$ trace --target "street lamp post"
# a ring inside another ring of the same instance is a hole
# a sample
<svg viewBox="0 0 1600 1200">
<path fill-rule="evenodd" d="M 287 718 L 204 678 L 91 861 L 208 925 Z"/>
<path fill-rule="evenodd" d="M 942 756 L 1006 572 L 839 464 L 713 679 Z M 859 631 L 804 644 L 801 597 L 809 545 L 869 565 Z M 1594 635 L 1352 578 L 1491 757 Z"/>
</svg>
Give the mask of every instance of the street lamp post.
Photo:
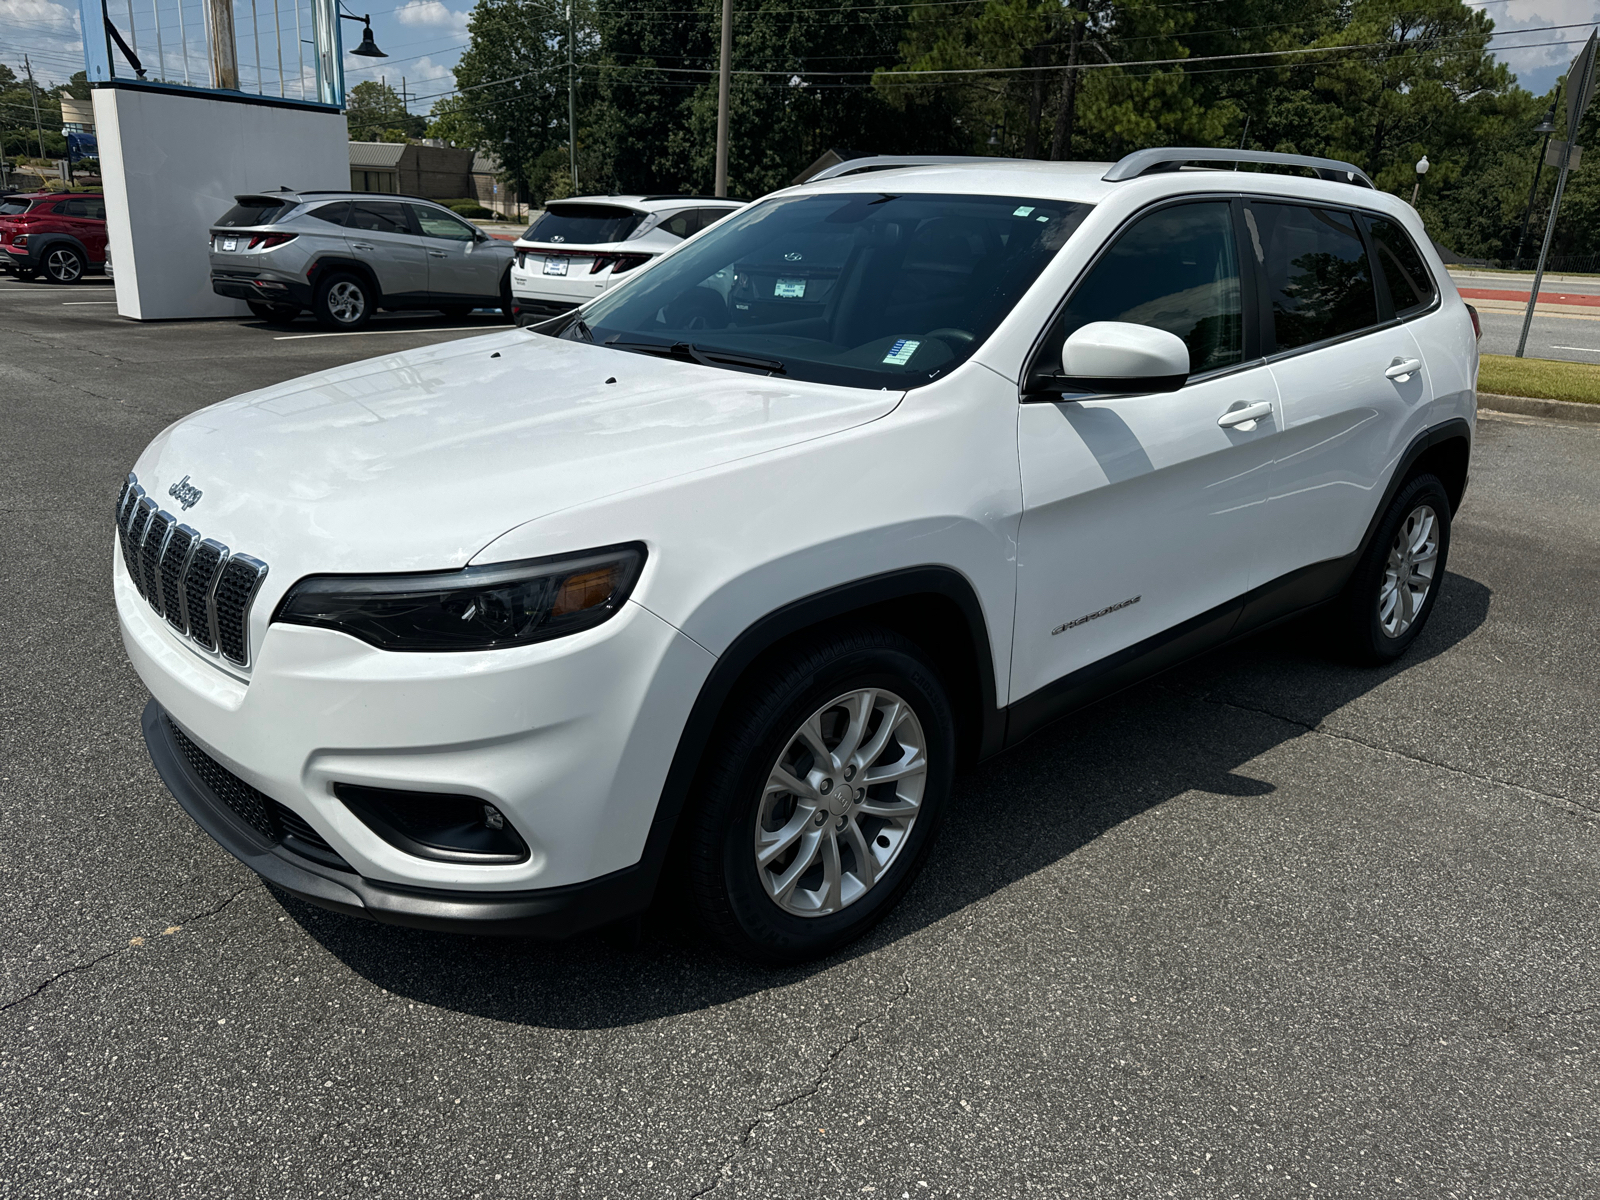
<svg viewBox="0 0 1600 1200">
<path fill-rule="evenodd" d="M 1513 270 L 1519 266 L 1531 218 L 1532 206 L 1534 202 L 1551 136 L 1556 129 L 1555 120 L 1556 109 L 1552 104 L 1533 132 L 1545 134 L 1537 160 L 1535 178 L 1531 187 L 1517 246 L 1516 254 L 1512 264 Z"/>
<path fill-rule="evenodd" d="M 1417 177 L 1411 204 L 1415 210 L 1420 193 L 1420 188 L 1423 178 L 1429 169 L 1430 165 L 1425 153 L 1415 166 L 1415 170 Z"/>
</svg>

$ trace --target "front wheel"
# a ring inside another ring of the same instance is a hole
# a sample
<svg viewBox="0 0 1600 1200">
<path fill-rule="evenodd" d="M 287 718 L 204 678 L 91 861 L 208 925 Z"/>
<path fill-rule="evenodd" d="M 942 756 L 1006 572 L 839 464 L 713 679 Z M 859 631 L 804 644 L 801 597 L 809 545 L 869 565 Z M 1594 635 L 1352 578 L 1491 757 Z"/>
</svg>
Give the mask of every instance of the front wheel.
<svg viewBox="0 0 1600 1200">
<path fill-rule="evenodd" d="M 72 284 L 78 282 L 84 274 L 87 265 L 82 254 L 73 247 L 65 245 L 48 247 L 43 258 L 42 269 L 47 282 L 58 284 Z"/>
<path fill-rule="evenodd" d="M 1358 662 L 1384 664 L 1400 657 L 1418 637 L 1432 611 L 1443 579 L 1450 541 L 1451 512 L 1448 494 L 1438 477 L 1426 473 L 1409 480 L 1389 504 L 1344 596 L 1344 616 L 1350 649 Z"/>
<path fill-rule="evenodd" d="M 726 948 L 760 962 L 796 963 L 830 953 L 863 934 L 893 907 L 922 865 L 936 832 L 955 769 L 955 729 L 951 708 L 940 679 L 915 644 L 888 630 L 865 630 L 823 638 L 775 663 L 737 693 L 707 752 L 708 764 L 686 818 L 692 895 L 706 929 Z"/>
<path fill-rule="evenodd" d="M 317 285 L 316 297 L 312 304 L 312 310 L 322 328 L 343 330 L 358 329 L 372 319 L 375 298 L 365 278 L 342 271 L 336 271 Z"/>
</svg>

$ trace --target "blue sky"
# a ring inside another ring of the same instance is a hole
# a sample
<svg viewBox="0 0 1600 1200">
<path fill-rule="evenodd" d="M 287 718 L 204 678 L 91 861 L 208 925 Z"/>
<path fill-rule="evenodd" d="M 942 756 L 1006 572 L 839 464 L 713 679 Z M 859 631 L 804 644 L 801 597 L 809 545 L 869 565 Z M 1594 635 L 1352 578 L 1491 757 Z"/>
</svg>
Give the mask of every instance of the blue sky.
<svg viewBox="0 0 1600 1200">
<path fill-rule="evenodd" d="M 467 42 L 466 26 L 470 0 L 376 0 L 382 7 L 356 9 L 371 15 L 375 42 L 390 57 L 377 60 L 346 57 L 347 83 L 381 78 L 398 89 L 403 79 L 408 92 L 421 97 L 414 110 L 425 114 L 434 96 L 452 87 L 451 70 Z M 1494 44 L 1497 56 L 1512 68 L 1522 85 L 1537 94 L 1546 92 L 1568 65 L 1589 28 L 1550 28 L 1557 26 L 1591 26 L 1600 22 L 1600 0 L 1468 0 L 1494 17 L 1498 35 Z M 0 60 L 21 73 L 24 52 L 28 54 L 39 78 L 58 83 L 82 67 L 77 5 L 69 0 L 0 0 Z M 155 30 L 146 27 L 150 0 L 140 0 L 136 9 L 141 53 L 147 53 Z M 113 20 L 120 22 L 129 0 L 108 0 Z M 345 24 L 346 48 L 358 43 L 360 26 Z M 297 0 L 280 0 L 286 29 Z M 241 43 L 241 67 L 249 77 L 249 56 Z M 197 13 L 199 0 L 182 0 L 185 9 Z M 273 0 L 259 0 L 263 11 L 271 9 Z M 168 14 L 166 35 L 170 44 L 172 19 Z M 180 0 L 160 0 L 164 9 Z"/>
</svg>

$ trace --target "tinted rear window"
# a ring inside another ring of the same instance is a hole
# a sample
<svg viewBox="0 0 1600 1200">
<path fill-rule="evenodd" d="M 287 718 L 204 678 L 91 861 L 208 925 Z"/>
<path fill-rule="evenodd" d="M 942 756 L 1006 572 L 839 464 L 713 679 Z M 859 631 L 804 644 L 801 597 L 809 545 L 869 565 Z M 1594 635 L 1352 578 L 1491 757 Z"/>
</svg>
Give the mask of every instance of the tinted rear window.
<svg viewBox="0 0 1600 1200">
<path fill-rule="evenodd" d="M 1245 212 L 1252 233 L 1253 249 L 1265 267 L 1277 350 L 1284 351 L 1347 334 L 1378 323 L 1378 313 L 1373 272 L 1362 241 L 1350 214 L 1325 209 L 1273 203 L 1250 203 Z"/>
<path fill-rule="evenodd" d="M 25 199 L 7 199 L 0 200 L 0 216 L 18 215 L 27 211 L 31 202 Z"/>
<path fill-rule="evenodd" d="M 289 211 L 295 205 L 264 199 L 251 199 L 237 204 L 219 219 L 216 223 L 218 227 L 248 227 L 270 224 Z"/>
<path fill-rule="evenodd" d="M 1418 249 L 1397 223 L 1385 219 L 1369 218 L 1369 229 L 1384 282 L 1388 290 L 1396 315 L 1403 315 L 1431 304 L 1435 294 L 1435 287 Z"/>
<path fill-rule="evenodd" d="M 589 245 L 617 242 L 626 239 L 642 220 L 644 214 L 628 209 L 608 205 L 586 204 L 552 204 L 546 212 L 532 224 L 524 235 L 525 239 L 538 242 Z"/>
</svg>

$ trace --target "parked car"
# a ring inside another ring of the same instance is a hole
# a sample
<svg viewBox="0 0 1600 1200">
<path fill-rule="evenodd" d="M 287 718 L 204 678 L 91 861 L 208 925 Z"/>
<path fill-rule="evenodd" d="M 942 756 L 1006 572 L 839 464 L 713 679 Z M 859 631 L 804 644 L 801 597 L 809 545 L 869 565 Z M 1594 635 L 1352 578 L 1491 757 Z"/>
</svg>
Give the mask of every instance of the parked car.
<svg viewBox="0 0 1600 1200">
<path fill-rule="evenodd" d="M 515 243 L 516 259 L 511 278 L 514 320 L 523 325 L 567 312 L 626 278 L 629 273 L 744 205 L 745 201 L 692 195 L 586 196 L 551 203 Z"/>
<path fill-rule="evenodd" d="M 1107 164 L 881 159 L 846 163 L 736 213 L 575 311 L 539 326 L 408 351 L 251 392 L 175 423 L 142 452 L 117 499 L 114 593 L 125 645 L 152 697 L 142 719 L 152 760 L 182 806 L 222 845 L 282 890 L 343 913 L 427 928 L 559 936 L 641 912 L 670 870 L 720 944 L 763 961 L 791 961 L 835 950 L 891 909 L 926 859 L 959 766 L 979 763 L 1096 698 L 1262 626 L 1307 612 L 1367 663 L 1392 662 L 1416 641 L 1445 586 L 1452 518 L 1465 490 L 1476 413 L 1477 327 L 1411 208 L 1344 163 L 1293 156 L 1182 149 L 1140 152 Z M 1311 167 L 1321 178 L 1177 167 L 1219 161 Z"/>
<path fill-rule="evenodd" d="M 51 283 L 70 284 L 102 269 L 106 253 L 105 203 L 102 195 L 90 193 L 45 192 L 8 195 L 0 200 L 0 269 L 27 281 L 38 276 Z"/>
<path fill-rule="evenodd" d="M 280 190 L 237 196 L 235 205 L 211 228 L 211 282 L 216 294 L 245 300 L 256 317 L 272 322 L 289 322 L 307 310 L 327 329 L 354 330 L 363 327 L 377 310 L 437 310 L 452 318 L 464 317 L 476 307 L 494 307 L 510 315 L 511 297 L 508 275 L 514 252 L 509 244 L 490 237 L 437 203 L 412 197 L 360 192 L 297 191 Z"/>
</svg>

